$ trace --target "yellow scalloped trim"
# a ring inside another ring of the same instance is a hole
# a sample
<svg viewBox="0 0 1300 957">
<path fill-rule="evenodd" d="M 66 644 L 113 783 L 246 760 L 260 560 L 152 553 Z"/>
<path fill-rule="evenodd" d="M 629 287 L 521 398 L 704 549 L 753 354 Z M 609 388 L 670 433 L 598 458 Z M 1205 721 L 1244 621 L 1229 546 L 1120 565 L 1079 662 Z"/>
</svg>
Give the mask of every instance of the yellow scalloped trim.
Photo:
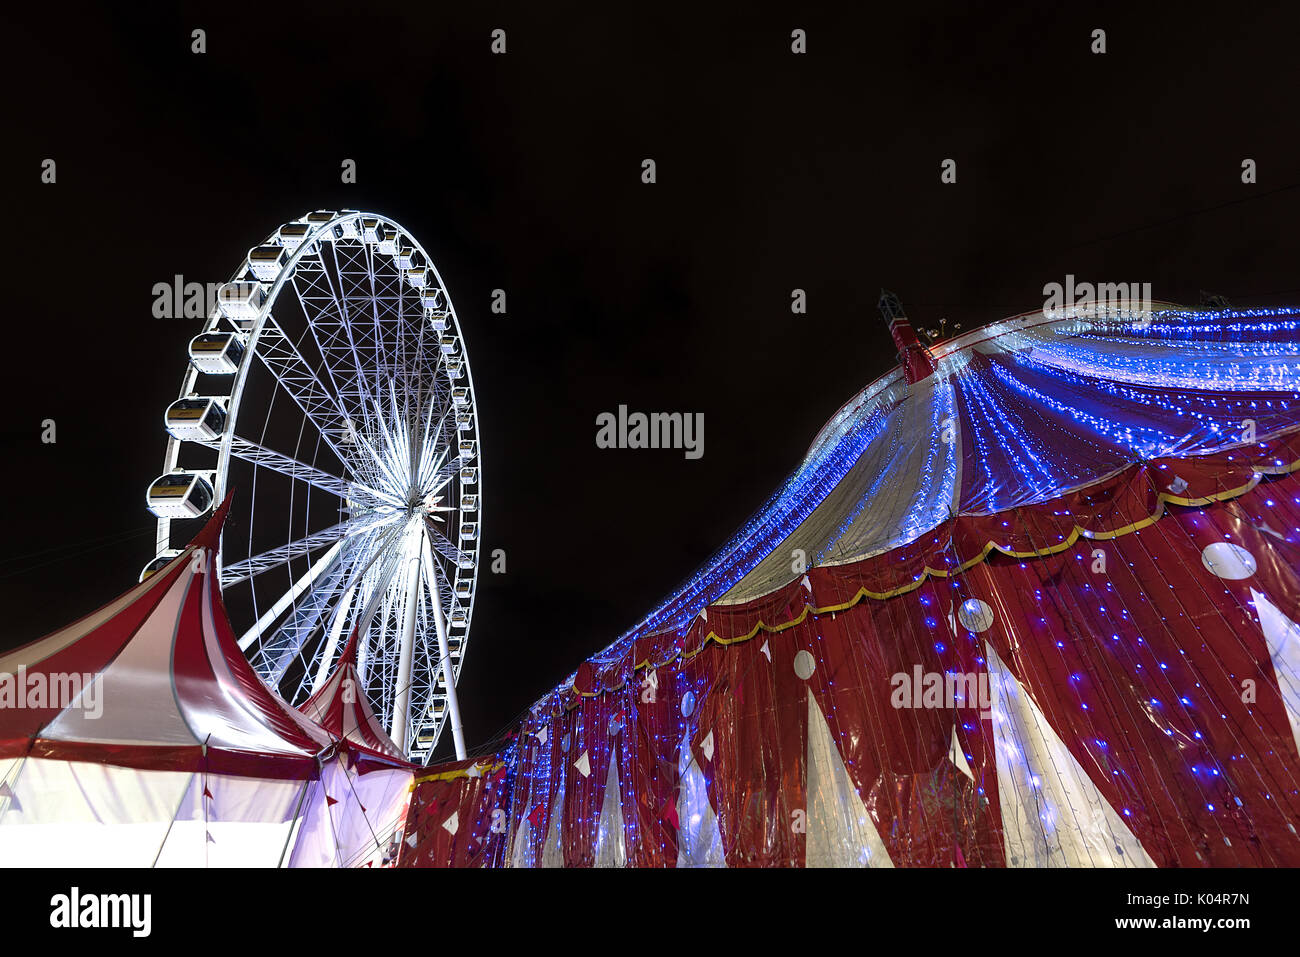
<svg viewBox="0 0 1300 957">
<path fill-rule="evenodd" d="M 414 790 L 416 786 L 424 782 L 444 780 L 451 780 L 462 777 L 469 778 L 469 768 L 464 768 L 448 771 L 438 772 L 415 777 L 409 787 L 410 792 Z M 506 765 L 503 761 L 480 761 L 472 765 L 480 771 L 480 777 L 486 777 L 496 772 Z"/>
<path fill-rule="evenodd" d="M 915 580 L 897 588 L 882 592 L 875 592 L 863 587 L 846 602 L 820 607 L 806 605 L 798 617 L 782 624 L 770 625 L 760 621 L 746 634 L 724 638 L 711 630 L 696 650 L 687 654 L 679 654 L 655 666 L 648 658 L 633 666 L 633 673 L 652 667 L 662 667 L 677 659 L 687 661 L 703 652 L 712 643 L 725 646 L 749 641 L 761 632 L 776 634 L 801 624 L 809 614 L 819 615 L 847 610 L 867 598 L 883 600 L 918 589 L 930 578 L 947 578 L 954 574 L 960 574 L 981 563 L 994 551 L 1012 558 L 1046 557 L 1070 549 L 1081 537 L 1093 540 L 1112 540 L 1151 526 L 1164 515 L 1167 502 L 1183 506 L 1198 507 L 1239 497 L 1254 488 L 1259 482 L 1262 475 L 1287 475 L 1300 469 L 1300 457 L 1285 466 L 1262 467 L 1254 466 L 1251 480 L 1236 488 L 1204 497 L 1188 498 L 1165 492 L 1158 493 L 1156 507 L 1149 516 L 1122 528 L 1105 532 L 1089 532 L 1076 524 L 1068 537 L 1058 545 L 1032 551 L 1020 552 L 1005 549 L 990 541 L 978 555 L 954 569 L 933 569 L 927 565 Z M 626 681 L 616 687 L 593 692 L 574 691 L 580 697 L 594 697 L 619 690 L 627 685 Z"/>
</svg>

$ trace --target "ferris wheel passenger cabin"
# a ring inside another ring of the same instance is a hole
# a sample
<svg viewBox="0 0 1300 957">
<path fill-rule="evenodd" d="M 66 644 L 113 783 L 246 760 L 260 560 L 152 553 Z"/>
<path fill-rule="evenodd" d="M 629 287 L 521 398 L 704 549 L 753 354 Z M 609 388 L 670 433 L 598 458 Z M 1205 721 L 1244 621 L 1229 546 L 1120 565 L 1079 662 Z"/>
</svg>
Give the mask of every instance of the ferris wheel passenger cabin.
<svg viewBox="0 0 1300 957">
<path fill-rule="evenodd" d="M 307 223 L 299 222 L 292 222 L 281 226 L 278 235 L 281 243 L 285 249 L 292 253 L 304 242 L 311 228 Z"/>
<path fill-rule="evenodd" d="M 272 283 L 285 264 L 287 257 L 286 247 L 281 245 L 261 245 L 249 251 L 248 259 L 249 269 L 260 282 Z"/>
<path fill-rule="evenodd" d="M 378 243 L 378 251 L 382 254 L 392 256 L 398 256 L 404 247 L 401 234 L 391 227 L 381 226 Z"/>
<path fill-rule="evenodd" d="M 336 239 L 357 240 L 361 238 L 359 221 L 356 217 L 336 224 L 334 231 Z M 355 210 L 342 210 L 343 214 L 355 213 Z"/>
<path fill-rule="evenodd" d="M 218 439 L 224 431 L 227 415 L 224 407 L 216 397 L 191 396 L 174 401 L 165 412 L 165 428 L 175 439 L 188 441 L 207 442 Z"/>
<path fill-rule="evenodd" d="M 199 372 L 215 375 L 228 375 L 237 372 L 245 351 L 242 341 L 233 333 L 202 333 L 191 340 L 189 347 L 189 355 L 191 363 Z"/>
<path fill-rule="evenodd" d="M 260 283 L 244 281 L 223 284 L 218 291 L 218 310 L 237 328 L 244 331 L 251 329 L 266 300 Z"/>
<path fill-rule="evenodd" d="M 161 518 L 183 519 L 200 517 L 209 510 L 213 502 L 213 488 L 204 477 L 196 473 L 175 472 L 160 476 L 152 482 L 147 492 L 147 507 L 155 515 Z"/>
<path fill-rule="evenodd" d="M 138 582 L 143 582 L 168 564 L 177 556 L 181 554 L 181 550 L 168 548 L 162 551 L 147 563 L 142 569 L 138 578 Z"/>
</svg>

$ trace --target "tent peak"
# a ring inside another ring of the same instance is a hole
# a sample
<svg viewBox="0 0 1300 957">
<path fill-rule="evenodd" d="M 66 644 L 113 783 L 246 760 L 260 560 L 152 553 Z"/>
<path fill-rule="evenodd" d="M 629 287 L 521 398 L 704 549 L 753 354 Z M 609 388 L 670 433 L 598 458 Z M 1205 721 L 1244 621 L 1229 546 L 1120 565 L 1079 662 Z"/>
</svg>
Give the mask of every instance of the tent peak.
<svg viewBox="0 0 1300 957">
<path fill-rule="evenodd" d="M 205 547 L 213 550 L 219 546 L 220 538 L 230 507 L 233 497 L 233 489 L 227 493 L 223 501 L 214 511 L 202 529 L 194 538 L 191 544 L 195 547 Z"/>
<path fill-rule="evenodd" d="M 897 295 L 882 288 L 877 307 L 888 328 L 897 350 L 898 358 L 903 367 L 906 380 L 909 384 L 921 381 L 935 373 L 936 365 L 928 349 L 921 343 L 904 311 L 901 301 Z"/>
</svg>

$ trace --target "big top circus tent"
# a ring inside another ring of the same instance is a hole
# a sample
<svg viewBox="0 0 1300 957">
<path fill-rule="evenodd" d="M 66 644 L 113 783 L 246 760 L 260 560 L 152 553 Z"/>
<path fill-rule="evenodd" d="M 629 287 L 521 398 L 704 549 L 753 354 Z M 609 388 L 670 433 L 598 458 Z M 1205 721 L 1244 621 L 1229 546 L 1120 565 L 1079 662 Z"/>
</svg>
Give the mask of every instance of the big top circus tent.
<svg viewBox="0 0 1300 957">
<path fill-rule="evenodd" d="M 399 864 L 406 866 L 1094 866 L 1103 867 L 1300 865 L 1300 354 L 1300 310 L 1147 310 L 1129 302 L 1023 315 L 929 347 L 921 345 L 893 296 L 881 301 L 901 362 L 832 416 L 781 489 L 668 600 L 533 706 L 497 751 L 417 776 Z"/>
<path fill-rule="evenodd" d="M 54 866 L 357 865 L 382 861 L 399 836 L 413 769 L 374 723 L 372 714 L 345 692 L 354 673 L 348 657 L 300 713 L 264 685 L 239 650 L 215 583 L 215 550 L 230 499 L 226 500 L 191 544 L 164 568 L 102 609 L 66 628 L 0 656 L 0 693 L 8 696 L 0 710 L 0 860 L 7 865 Z"/>
</svg>

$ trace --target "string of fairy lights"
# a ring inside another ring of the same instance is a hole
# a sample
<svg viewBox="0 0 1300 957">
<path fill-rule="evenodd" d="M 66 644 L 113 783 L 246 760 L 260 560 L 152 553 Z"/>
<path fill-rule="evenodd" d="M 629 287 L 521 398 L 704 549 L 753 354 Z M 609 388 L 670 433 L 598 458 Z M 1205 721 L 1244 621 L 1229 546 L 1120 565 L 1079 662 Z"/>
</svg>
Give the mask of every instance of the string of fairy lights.
<svg viewBox="0 0 1300 957">
<path fill-rule="evenodd" d="M 1264 563 L 1240 544 L 1238 501 L 1185 511 L 1115 540 L 1083 540 L 1051 561 L 1000 561 L 927 582 L 871 611 L 869 604 L 810 618 L 797 632 L 821 667 L 827 624 L 835 621 L 833 641 L 887 634 L 901 655 L 939 662 L 953 676 L 973 662 L 996 687 L 989 722 L 975 720 L 969 700 L 956 701 L 950 715 L 972 780 L 953 769 L 935 784 L 950 795 L 952 839 L 976 851 L 981 822 L 996 811 L 1010 862 L 1133 866 L 1148 862 L 1144 839 L 1185 865 L 1239 851 L 1243 814 L 1268 822 L 1273 838 L 1248 850 L 1259 864 L 1286 863 L 1300 855 L 1300 836 L 1286 814 L 1300 808 L 1300 765 L 1271 753 L 1293 731 L 1260 709 L 1223 697 L 1240 677 L 1229 662 L 1258 661 L 1264 637 L 1241 626 L 1240 614 L 1261 615 L 1257 591 L 1253 610 L 1201 550 L 1206 541 Z M 1003 512 L 1008 536 L 1044 553 L 1058 549 L 1064 534 L 1049 525 L 1036 526 L 1017 506 L 1051 501 L 1129 462 L 1228 449 L 1268 457 L 1268 436 L 1295 425 L 1300 367 L 1296 349 L 1300 310 L 1161 312 L 1146 320 L 1077 322 L 1016 333 L 1016 349 L 986 343 L 981 361 L 941 362 L 933 388 L 877 392 L 816 448 L 757 515 L 668 601 L 592 663 L 626 667 L 629 638 L 679 626 L 736 584 L 815 513 L 860 460 L 887 463 L 833 524 L 813 563 L 850 560 L 868 542 L 852 531 L 885 498 L 907 499 L 894 541 L 911 541 L 941 525 L 964 490 L 981 486 L 980 514 Z M 563 864 L 566 826 L 591 836 L 599 862 L 626 861 L 634 842 L 655 842 L 660 860 L 715 867 L 736 854 L 762 857 L 774 847 L 723 849 L 700 755 L 701 714 L 725 671 L 667 665 L 656 676 L 676 718 L 629 732 L 642 687 L 637 677 L 568 711 L 562 686 L 537 705 L 504 755 L 512 782 L 508 857 L 518 866 Z M 1255 506 L 1252 524 L 1300 546 L 1300 490 L 1292 476 Z M 679 817 L 667 831 L 654 808 L 614 811 L 605 781 L 640 793 L 647 766 L 674 781 L 670 799 Z M 857 662 L 842 676 L 825 675 L 815 700 L 835 738 L 858 721 L 884 719 L 858 700 L 853 715 L 841 715 L 836 685 L 864 680 Z M 848 782 L 834 785 L 829 821 L 808 821 L 844 836 L 874 826 Z M 1118 501 L 1112 522 L 1135 527 L 1149 518 L 1139 499 Z M 940 862 L 953 850 L 925 829 L 913 854 Z M 946 537 L 932 551 L 946 567 L 961 568 L 971 559 Z M 903 767 L 926 767 L 925 744 L 902 737 Z M 1300 674 L 1277 670 L 1284 700 L 1300 702 Z M 1054 673 L 1067 676 L 1059 685 L 1027 692 L 1021 682 Z M 774 663 L 771 654 L 750 653 L 742 679 Z M 879 737 L 868 736 L 874 768 L 891 767 Z M 565 797 L 566 778 L 602 796 L 600 800 Z M 581 751 L 589 758 L 590 774 L 577 779 L 569 767 Z M 742 609 L 733 631 L 758 625 L 759 615 Z M 541 806 L 545 834 L 520 827 Z M 770 767 L 787 767 L 779 740 L 772 740 Z M 993 621 L 1007 634 L 994 662 Z M 958 419 L 958 442 L 944 440 L 945 423 Z M 901 461 L 921 463 L 914 474 L 895 474 Z M 843 758 L 850 777 L 868 772 Z M 856 836 L 852 855 L 870 855 Z M 1164 483 L 1177 470 L 1160 462 Z M 923 400 L 925 410 L 899 411 Z"/>
<path fill-rule="evenodd" d="M 1041 737 L 1041 729 L 1026 729 L 1013 725 L 999 739 L 999 763 L 1009 768 L 1004 776 L 1015 792 L 1001 794 L 1001 806 L 1031 807 L 1042 829 L 1042 834 L 1020 834 L 1014 843 L 1017 847 L 1048 840 L 1047 852 L 1062 856 L 1059 843 L 1050 843 L 1061 827 L 1095 828 L 1099 806 L 1094 797 L 1086 808 L 1070 804 L 1068 792 L 1061 807 L 1056 804 L 1044 782 L 1061 775 L 1065 768 L 1040 766 L 1033 742 L 1024 739 Z M 676 828 L 673 843 L 660 839 L 660 855 L 675 851 L 683 864 L 720 864 L 717 822 L 703 820 L 712 815 L 697 758 L 686 744 L 694 729 L 689 719 L 693 708 L 683 708 L 673 734 L 654 734 L 653 754 L 691 754 L 680 769 L 679 800 L 683 817 Z M 1174 709 L 1191 717 L 1196 698 L 1204 694 L 1201 680 L 1182 690 L 1171 681 L 1169 664 L 1155 650 L 1154 643 L 1137 634 L 1126 644 L 1118 631 L 1109 637 L 1116 649 L 1115 659 L 1103 659 L 1103 672 L 1092 675 L 1099 690 L 1123 687 L 1125 674 L 1146 671 L 1165 684 L 1154 689 L 1148 704 L 1155 715 Z M 1194 781 L 1177 789 L 1164 779 L 1151 780 L 1127 767 L 1115 767 L 1111 772 L 1138 803 L 1153 803 L 1158 789 L 1165 801 L 1172 801 L 1175 790 L 1200 797 L 1209 814 L 1222 812 L 1226 806 L 1241 806 L 1240 789 L 1249 783 L 1233 786 L 1223 761 L 1205 755 L 1188 757 L 1187 768 Z M 1098 590 L 1086 581 L 1078 588 L 1032 589 L 1032 596 L 1042 612 L 1036 623 L 1046 627 L 1049 621 L 1087 621 L 1084 603 L 1095 590 L 1099 611 L 1105 615 L 1108 606 L 1118 606 L 1113 618 L 1123 629 L 1131 626 L 1133 617 L 1123 591 L 1108 579 Z M 610 811 L 612 796 L 607 792 L 597 808 L 589 803 L 587 812 L 568 817 L 563 825 L 556 820 L 564 805 L 563 784 L 558 785 L 549 804 L 542 863 L 553 867 L 563 862 L 562 831 L 571 826 L 581 833 L 596 833 L 596 858 L 602 858 L 602 847 L 619 840 Z M 1127 700 L 1102 693 L 1099 698 L 1088 695 L 1082 672 L 1074 671 L 1068 686 L 1080 711 L 1124 712 L 1127 723 L 1138 719 Z M 598 712 L 591 739 L 583 739 L 584 713 L 576 711 L 567 727 L 545 719 L 538 724 L 573 737 L 570 746 L 560 752 L 570 758 L 581 748 L 601 742 Z M 608 749 L 619 748 L 618 777 L 610 783 L 636 780 L 637 749 L 609 740 Z M 678 670 L 676 700 L 700 700 L 712 690 Z M 528 776 L 532 786 L 546 787 L 552 769 L 550 748 L 541 748 Z M 1077 641 L 1078 635 L 1050 633 L 1032 646 L 1037 652 L 1054 649 L 1063 656 L 1067 638 Z M 945 584 L 954 591 L 954 604 L 964 608 L 976 602 L 963 575 Z M 1296 783 L 1289 774 L 1285 779 L 1267 780 L 1260 774 L 1268 799 L 1279 789 L 1295 795 Z M 977 664 L 986 665 L 980 636 L 971 629 L 957 632 L 971 647 Z M 1164 731 L 1171 737 L 1181 734 L 1184 744 L 1203 740 L 1204 734 L 1193 725 L 1185 734 L 1171 724 Z M 530 845 L 516 834 L 516 864 L 531 864 Z M 1107 761 L 1113 744 L 1104 737 L 1093 737 L 1099 763 Z M 1165 822 L 1167 827 L 1184 832 L 1179 839 L 1191 842 L 1196 835 L 1176 816 Z M 1114 863 L 1085 845 L 1084 857 L 1071 862 L 1094 864 Z M 1138 847 L 1127 834 L 1111 832 L 1107 823 L 1107 837 L 1117 846 Z M 900 640 L 907 638 L 907 615 L 891 622 Z M 1021 693 L 1015 684 L 1002 677 L 1002 695 Z M 1021 817 L 1004 814 L 1003 827 L 1021 827 Z M 924 619 L 924 626 L 932 631 L 939 629 L 939 619 L 931 614 Z M 1123 801 L 1117 809 L 1125 819 L 1131 819 L 1135 810 Z M 928 591 L 920 594 L 919 603 L 928 609 L 935 600 Z M 840 726 L 833 704 L 826 716 L 832 727 Z M 1148 599 L 1135 578 L 1132 587 L 1139 601 Z M 966 719 L 961 725 L 968 734 L 978 731 L 978 725 Z M 994 713 L 994 723 L 1007 723 L 1004 708 Z M 1146 552 L 1138 535 L 1130 540 L 1138 553 Z M 982 769 L 976 794 L 986 795 Z M 555 768 L 560 776 L 567 773 L 563 758 Z M 1249 731 L 1258 737 L 1266 730 L 1253 726 Z M 943 641 L 936 641 L 935 651 L 946 651 Z M 1073 561 L 1082 562 L 1087 556 L 1077 551 Z M 619 814 L 625 836 L 630 827 Z M 1177 634 L 1177 624 L 1169 626 L 1168 635 Z M 1220 837 L 1232 840 L 1225 826 Z M 1207 515 L 1203 508 L 1196 513 L 1202 520 Z M 1017 568 L 1027 570 L 1030 564 L 1021 562 Z M 753 656 L 751 666 L 761 663 Z M 593 749 L 592 764 L 598 763 Z M 1131 569 L 1135 561 L 1123 563 Z"/>
</svg>

